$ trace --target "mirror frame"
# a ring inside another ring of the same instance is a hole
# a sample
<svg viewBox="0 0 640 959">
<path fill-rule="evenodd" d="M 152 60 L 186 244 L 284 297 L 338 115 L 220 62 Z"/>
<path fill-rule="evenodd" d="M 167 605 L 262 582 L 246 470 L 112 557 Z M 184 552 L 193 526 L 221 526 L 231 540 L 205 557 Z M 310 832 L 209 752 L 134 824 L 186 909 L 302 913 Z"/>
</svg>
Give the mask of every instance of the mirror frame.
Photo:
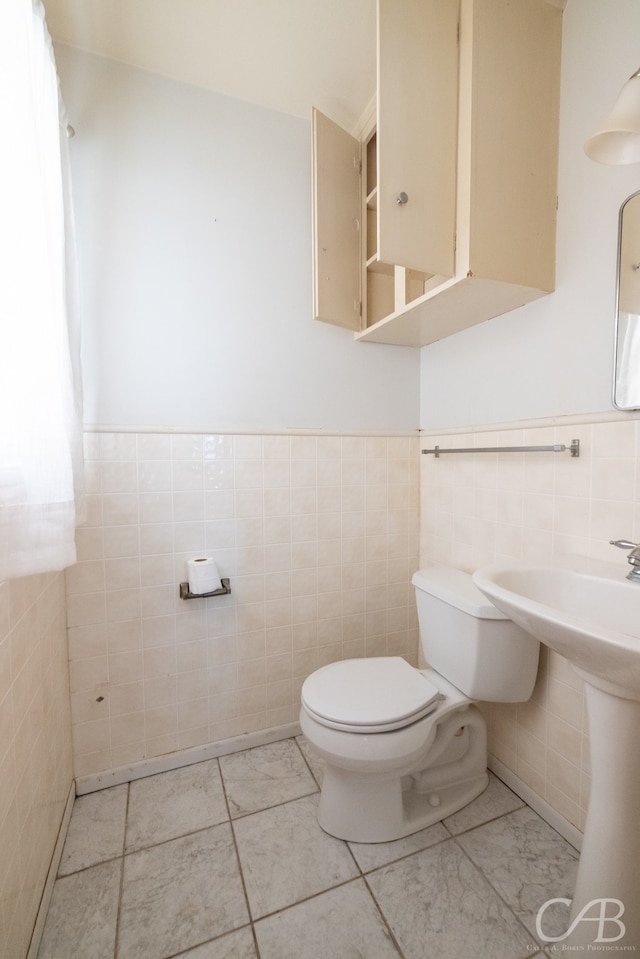
<svg viewBox="0 0 640 959">
<path fill-rule="evenodd" d="M 612 403 L 614 408 L 627 411 L 640 409 L 640 367 L 638 371 L 638 402 L 632 405 L 623 404 L 617 401 L 619 351 L 621 347 L 620 324 L 620 294 L 623 238 L 624 215 L 626 207 L 631 201 L 640 196 L 640 189 L 627 197 L 621 204 L 618 221 L 618 245 L 617 250 L 616 273 L 615 317 L 614 336 L 612 390 Z"/>
</svg>

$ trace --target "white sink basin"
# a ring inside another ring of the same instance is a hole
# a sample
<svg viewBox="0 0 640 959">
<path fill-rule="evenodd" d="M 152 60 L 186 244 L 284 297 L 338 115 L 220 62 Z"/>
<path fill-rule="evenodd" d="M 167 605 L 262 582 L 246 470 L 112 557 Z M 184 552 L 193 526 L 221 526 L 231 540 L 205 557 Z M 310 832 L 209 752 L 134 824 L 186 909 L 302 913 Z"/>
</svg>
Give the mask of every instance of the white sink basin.
<svg viewBox="0 0 640 959">
<path fill-rule="evenodd" d="M 615 565 L 577 559 L 551 564 L 521 563 L 495 565 L 481 569 L 473 575 L 474 583 L 495 605 L 521 627 L 570 661 L 586 681 L 614 695 L 640 700 L 640 583 L 627 582 L 625 562 Z"/>
<path fill-rule="evenodd" d="M 569 928 L 561 942 L 561 950 L 568 948 L 572 956 L 589 957 L 600 952 L 610 957 L 625 957 L 640 945 L 640 872 L 640 817 L 637 810 L 640 791 L 640 583 L 626 580 L 626 563 L 613 565 L 576 559 L 560 563 L 516 563 L 486 567 L 473 574 L 474 583 L 502 612 L 548 647 L 567 658 L 584 680 L 589 722 L 592 779 L 588 810 Z M 615 919 L 604 920 L 601 928 L 593 920 L 594 910 L 608 905 L 617 910 Z M 607 936 L 595 938 L 600 929 Z"/>
</svg>

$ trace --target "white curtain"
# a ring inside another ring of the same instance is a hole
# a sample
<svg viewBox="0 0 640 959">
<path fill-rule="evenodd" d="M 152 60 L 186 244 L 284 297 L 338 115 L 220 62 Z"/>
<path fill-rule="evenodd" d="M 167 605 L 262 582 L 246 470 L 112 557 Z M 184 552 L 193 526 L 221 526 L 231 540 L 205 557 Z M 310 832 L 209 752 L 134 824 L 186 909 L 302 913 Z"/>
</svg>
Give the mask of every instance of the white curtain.
<svg viewBox="0 0 640 959">
<path fill-rule="evenodd" d="M 66 119 L 61 106 L 53 51 L 40 0 L 0 0 L 0 580 L 63 568 L 75 562 L 75 527 L 82 514 L 81 397 L 79 374 L 79 336 Z"/>
</svg>

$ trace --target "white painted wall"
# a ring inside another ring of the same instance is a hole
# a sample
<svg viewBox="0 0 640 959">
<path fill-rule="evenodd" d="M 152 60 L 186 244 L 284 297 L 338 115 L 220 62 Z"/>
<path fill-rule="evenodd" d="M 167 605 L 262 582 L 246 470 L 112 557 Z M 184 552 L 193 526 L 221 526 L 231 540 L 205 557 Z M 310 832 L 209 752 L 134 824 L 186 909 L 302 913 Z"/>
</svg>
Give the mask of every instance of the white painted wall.
<svg viewBox="0 0 640 959">
<path fill-rule="evenodd" d="M 625 197 L 640 188 L 640 166 L 608 167 L 594 163 L 584 155 L 583 144 L 607 114 L 624 82 L 640 66 L 640 4 L 635 0 L 568 0 L 564 16 L 560 143 L 558 233 L 556 293 L 523 308 L 421 349 L 421 428 L 433 428 L 478 425 L 573 413 L 610 410 L 618 210 Z"/>
<path fill-rule="evenodd" d="M 201 431 L 300 428 L 395 431 L 417 429 L 419 405 L 419 353 L 411 349 L 356 343 L 348 332 L 314 322 L 311 317 L 310 123 L 62 46 L 56 51 L 64 99 L 77 134 L 71 145 L 84 306 L 85 423 L 118 427 L 185 429 Z"/>
<path fill-rule="evenodd" d="M 86 316 L 84 325 L 85 419 L 88 424 L 200 430 L 310 428 L 333 430 L 397 430 L 467 426 L 610 409 L 615 273 L 618 209 L 625 197 L 640 187 L 640 167 L 604 167 L 587 160 L 582 147 L 639 61 L 640 5 L 634 0 L 568 0 L 564 21 L 556 293 L 526 307 L 418 351 L 353 342 L 349 334 L 311 321 L 309 158 L 308 123 L 60 46 L 57 52 L 64 96 L 78 133 L 72 147 Z"/>
</svg>

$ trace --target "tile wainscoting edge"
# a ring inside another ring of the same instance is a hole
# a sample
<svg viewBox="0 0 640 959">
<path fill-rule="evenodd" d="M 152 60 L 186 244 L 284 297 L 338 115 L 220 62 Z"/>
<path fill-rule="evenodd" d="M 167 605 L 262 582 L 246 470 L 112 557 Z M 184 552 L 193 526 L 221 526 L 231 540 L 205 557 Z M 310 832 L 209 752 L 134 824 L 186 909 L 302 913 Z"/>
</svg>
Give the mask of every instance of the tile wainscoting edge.
<svg viewBox="0 0 640 959">
<path fill-rule="evenodd" d="M 424 427 L 419 430 L 421 440 L 432 436 L 495 432 L 553 427 L 559 428 L 573 426 L 588 425 L 632 419 L 640 419 L 640 410 L 620 410 L 613 408 L 611 410 L 588 413 L 562 414 L 521 420 L 511 420 L 489 423 L 452 426 Z"/>
<path fill-rule="evenodd" d="M 155 425 L 142 425 L 84 424 L 83 429 L 84 433 L 121 433 L 125 434 L 136 433 L 150 434 L 219 435 L 294 436 L 325 436 L 348 437 L 352 436 L 375 437 L 387 436 L 394 437 L 418 437 L 421 432 L 419 428 L 395 429 L 383 429 L 377 430 L 353 428 L 311 427 L 300 427 L 218 426 L 210 427 L 187 425 L 177 426 Z"/>
</svg>

